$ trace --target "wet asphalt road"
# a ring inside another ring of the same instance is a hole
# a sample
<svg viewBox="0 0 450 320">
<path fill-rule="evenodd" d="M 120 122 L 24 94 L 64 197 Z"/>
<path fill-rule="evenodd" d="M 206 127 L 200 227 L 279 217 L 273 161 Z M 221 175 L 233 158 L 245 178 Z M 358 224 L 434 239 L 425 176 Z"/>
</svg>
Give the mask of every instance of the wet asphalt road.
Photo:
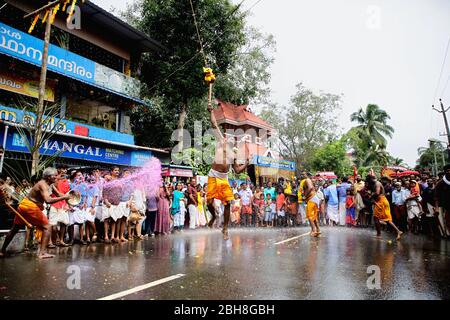
<svg viewBox="0 0 450 320">
<path fill-rule="evenodd" d="M 431 240 L 424 236 L 405 235 L 400 242 L 395 242 L 393 234 L 383 233 L 382 239 L 376 239 L 372 229 L 323 228 L 321 238 L 311 238 L 307 233 L 310 228 L 303 227 L 292 229 L 230 229 L 230 241 L 224 241 L 219 230 L 201 230 L 189 231 L 179 234 L 128 243 L 111 245 L 97 244 L 54 249 L 55 259 L 40 261 L 31 253 L 24 253 L 0 260 L 0 299 L 97 299 L 178 274 L 183 276 L 117 299 L 163 300 L 172 299 L 214 300 L 305 299 L 450 299 L 450 241 Z M 367 284 L 368 277 L 367 268 L 372 265 L 380 266 L 381 289 L 368 289 Z M 275 243 L 300 235 L 297 239 L 279 244 Z M 75 288 L 77 284 L 75 276 L 79 270 L 79 289 Z"/>
</svg>

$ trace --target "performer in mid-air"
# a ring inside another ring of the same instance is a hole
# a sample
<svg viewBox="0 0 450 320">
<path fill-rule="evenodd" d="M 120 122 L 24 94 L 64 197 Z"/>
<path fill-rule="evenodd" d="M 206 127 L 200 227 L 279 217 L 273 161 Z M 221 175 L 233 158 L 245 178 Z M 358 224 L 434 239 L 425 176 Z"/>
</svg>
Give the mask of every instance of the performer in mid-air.
<svg viewBox="0 0 450 320">
<path fill-rule="evenodd" d="M 228 226 L 230 218 L 230 212 L 231 202 L 234 198 L 234 196 L 230 185 L 228 181 L 228 174 L 231 167 L 236 174 L 244 172 L 249 164 L 248 156 L 245 164 L 238 165 L 236 161 L 237 152 L 233 151 L 237 149 L 230 146 L 220 130 L 217 124 L 211 104 L 209 102 L 208 107 L 211 117 L 211 124 L 216 136 L 216 149 L 214 158 L 211 169 L 208 175 L 208 180 L 207 203 L 208 209 L 212 215 L 212 219 L 209 221 L 208 226 L 212 227 L 216 218 L 216 215 L 214 207 L 214 199 L 220 200 L 224 205 L 224 215 L 223 234 L 224 240 L 228 240 Z"/>
</svg>

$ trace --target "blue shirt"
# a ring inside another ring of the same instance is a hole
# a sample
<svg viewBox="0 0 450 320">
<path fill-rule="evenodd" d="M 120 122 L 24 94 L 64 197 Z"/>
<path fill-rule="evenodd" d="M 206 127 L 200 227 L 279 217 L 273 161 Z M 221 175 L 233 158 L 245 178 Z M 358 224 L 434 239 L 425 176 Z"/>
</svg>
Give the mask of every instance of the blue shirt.
<svg viewBox="0 0 450 320">
<path fill-rule="evenodd" d="M 273 187 L 269 188 L 265 188 L 264 191 L 264 199 L 267 199 L 267 194 L 271 194 L 271 200 L 275 199 L 276 197 L 275 188 Z"/>
<path fill-rule="evenodd" d="M 77 207 L 81 207 L 86 203 L 87 197 L 87 185 L 84 183 L 77 184 L 73 183 L 70 186 L 72 190 L 78 191 L 80 193 L 81 197 L 81 201 Z"/>
<path fill-rule="evenodd" d="M 252 193 L 250 189 L 245 189 L 247 190 L 240 190 L 238 193 L 241 198 L 242 202 L 242 205 L 246 205 L 247 206 L 251 204 L 251 201 Z"/>
<path fill-rule="evenodd" d="M 403 205 L 405 204 L 406 194 L 406 190 L 403 188 L 401 188 L 400 192 L 399 190 L 398 192 L 396 188 L 392 193 L 392 203 L 396 205 Z"/>
<path fill-rule="evenodd" d="M 126 182 L 128 183 L 124 183 L 123 186 L 120 200 L 121 202 L 125 202 L 129 201 L 132 194 L 134 190 L 134 187 L 132 183 L 130 182 Z"/>
<path fill-rule="evenodd" d="M 180 191 L 176 190 L 175 190 L 173 194 L 172 210 L 173 208 L 175 212 L 176 211 L 179 210 L 180 206 L 180 200 L 184 198 L 184 193 Z"/>
<path fill-rule="evenodd" d="M 95 206 L 98 206 L 100 201 L 100 196 L 99 198 L 100 193 L 99 188 L 97 185 L 88 185 L 86 195 L 87 193 L 87 206 L 89 207 L 93 206 L 92 205 L 93 198 L 97 196 Z"/>
<path fill-rule="evenodd" d="M 339 200 L 339 202 L 344 203 L 346 202 L 347 192 L 347 191 L 351 186 L 351 184 L 345 182 L 343 183 L 337 187 L 338 196 Z"/>
<path fill-rule="evenodd" d="M 333 185 L 335 184 L 329 186 L 325 189 L 324 190 L 324 194 L 327 199 L 328 197 L 328 201 L 327 203 L 334 206 L 339 204 L 338 199 L 338 195 L 336 185 Z"/>
</svg>

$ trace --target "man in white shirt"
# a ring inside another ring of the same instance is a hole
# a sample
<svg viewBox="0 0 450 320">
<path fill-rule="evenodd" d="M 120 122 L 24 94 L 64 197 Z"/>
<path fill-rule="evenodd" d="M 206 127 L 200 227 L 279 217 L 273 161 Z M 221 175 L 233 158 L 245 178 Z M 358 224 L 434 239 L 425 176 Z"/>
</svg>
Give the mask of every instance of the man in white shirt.
<svg viewBox="0 0 450 320">
<path fill-rule="evenodd" d="M 252 206 L 252 196 L 253 196 L 252 192 L 245 182 L 241 184 L 241 189 L 238 193 L 241 199 L 241 217 L 242 223 L 244 226 L 248 226 L 251 224 Z"/>
<path fill-rule="evenodd" d="M 392 193 L 392 201 L 394 214 L 393 218 L 395 219 L 394 223 L 399 226 L 400 231 L 406 231 L 407 221 L 406 208 L 405 201 L 407 197 L 407 192 L 402 186 L 400 182 L 396 182 L 394 191 Z"/>
</svg>

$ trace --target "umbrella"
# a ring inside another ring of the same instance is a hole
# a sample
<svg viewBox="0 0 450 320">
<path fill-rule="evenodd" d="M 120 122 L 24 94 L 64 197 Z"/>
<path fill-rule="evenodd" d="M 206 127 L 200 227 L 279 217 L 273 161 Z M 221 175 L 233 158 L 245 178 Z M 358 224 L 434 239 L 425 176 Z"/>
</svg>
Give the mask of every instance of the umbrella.
<svg viewBox="0 0 450 320">
<path fill-rule="evenodd" d="M 391 174 L 392 177 L 400 177 L 412 175 L 419 175 L 420 173 L 416 171 L 408 170 L 406 171 L 400 172 Z"/>
</svg>

